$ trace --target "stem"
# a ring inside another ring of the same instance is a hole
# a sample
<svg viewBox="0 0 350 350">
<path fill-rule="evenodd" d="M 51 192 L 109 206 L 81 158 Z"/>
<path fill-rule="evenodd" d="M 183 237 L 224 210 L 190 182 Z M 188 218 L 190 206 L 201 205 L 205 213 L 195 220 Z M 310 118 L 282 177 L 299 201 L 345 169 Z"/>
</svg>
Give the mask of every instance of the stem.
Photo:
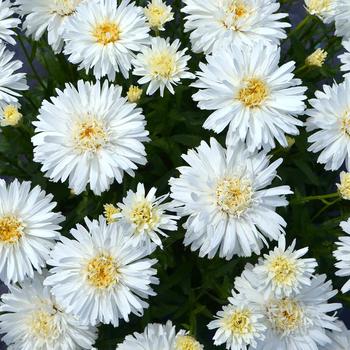
<svg viewBox="0 0 350 350">
<path fill-rule="evenodd" d="M 288 36 L 294 35 L 304 27 L 308 22 L 311 18 L 310 14 L 309 16 L 308 14 L 297 26 L 288 33 Z"/>
<path fill-rule="evenodd" d="M 332 202 L 328 202 L 328 204 L 327 204 L 322 208 L 312 217 L 312 221 L 314 220 L 325 211 L 334 204 L 340 201 L 341 199 L 342 198 L 337 198 L 333 201 Z"/>
<path fill-rule="evenodd" d="M 321 195 L 309 196 L 298 198 L 293 201 L 295 203 L 300 203 L 300 204 L 315 200 L 325 201 L 323 200 L 328 199 L 339 197 L 339 193 L 337 192 L 334 193 Z M 326 203 L 329 204 L 329 202 Z"/>
</svg>

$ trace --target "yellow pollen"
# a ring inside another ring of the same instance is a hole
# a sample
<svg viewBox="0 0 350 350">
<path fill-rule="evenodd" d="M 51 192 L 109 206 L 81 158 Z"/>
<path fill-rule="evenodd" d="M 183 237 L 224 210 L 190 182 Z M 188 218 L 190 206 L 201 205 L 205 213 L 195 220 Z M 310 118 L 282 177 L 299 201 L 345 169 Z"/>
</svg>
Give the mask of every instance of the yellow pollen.
<svg viewBox="0 0 350 350">
<path fill-rule="evenodd" d="M 216 188 L 216 202 L 219 208 L 224 212 L 230 215 L 239 216 L 244 213 L 251 203 L 253 192 L 251 184 L 248 180 L 236 178 L 231 178 L 227 177 L 219 181 Z"/>
<path fill-rule="evenodd" d="M 201 346 L 199 342 L 194 338 L 192 336 L 186 335 L 178 335 L 176 339 L 175 350 L 201 350 Z"/>
<path fill-rule="evenodd" d="M 154 78 L 158 78 L 158 77 L 167 79 L 171 78 L 176 71 L 176 64 L 175 57 L 172 55 L 167 51 L 162 51 L 164 52 L 154 54 L 150 59 L 150 70 L 151 74 Z"/>
<path fill-rule="evenodd" d="M 120 212 L 120 209 L 116 207 L 112 204 L 105 204 L 104 207 L 104 215 L 108 224 L 109 224 L 113 223 L 117 221 L 117 219 L 113 217 L 116 214 Z"/>
<path fill-rule="evenodd" d="M 279 285 L 291 285 L 295 281 L 296 277 L 296 267 L 295 262 L 283 256 L 277 256 L 268 262 L 268 270 L 272 273 L 274 282 Z"/>
<path fill-rule="evenodd" d="M 135 103 L 139 101 L 142 95 L 143 91 L 142 89 L 137 86 L 131 85 L 127 93 L 128 101 L 132 103 Z"/>
<path fill-rule="evenodd" d="M 19 123 L 22 118 L 22 114 L 19 112 L 18 108 L 14 105 L 7 105 L 3 110 L 3 120 L 1 120 L 1 126 L 15 126 Z"/>
<path fill-rule="evenodd" d="M 0 242 L 2 243 L 6 243 L 13 244 L 19 241 L 23 234 L 23 231 L 24 227 L 22 223 L 19 219 L 12 215 L 5 215 L 7 216 L 0 217 Z"/>
<path fill-rule="evenodd" d="M 306 8 L 308 12 L 312 15 L 316 15 L 321 16 L 326 12 L 331 10 L 331 5 L 334 0 L 308 0 Z"/>
<path fill-rule="evenodd" d="M 237 310 L 232 313 L 232 314 L 227 316 L 224 320 L 224 327 L 235 335 L 239 335 L 240 336 L 248 334 L 252 332 L 253 328 L 250 320 L 251 314 L 250 310 L 246 310 L 242 309 L 244 310 Z"/>
<path fill-rule="evenodd" d="M 74 140 L 75 148 L 81 153 L 88 151 L 92 152 L 96 152 L 102 148 L 108 141 L 108 137 L 106 132 L 102 124 L 99 120 L 92 118 L 88 118 L 88 119 L 78 122 L 74 130 Z"/>
<path fill-rule="evenodd" d="M 57 13 L 57 14 L 63 17 L 73 15 L 71 14 L 75 13 L 77 7 L 82 0 L 54 0 L 52 13 Z"/>
<path fill-rule="evenodd" d="M 340 176 L 341 176 L 341 179 L 340 184 L 337 185 L 339 192 L 342 198 L 346 200 L 350 200 L 350 173 L 348 173 L 342 172 Z"/>
<path fill-rule="evenodd" d="M 271 302 L 267 309 L 268 317 L 275 331 L 282 333 L 289 333 L 294 331 L 301 327 L 304 323 L 304 315 L 301 307 L 295 300 L 284 298 L 285 299 L 277 300 Z"/>
<path fill-rule="evenodd" d="M 246 16 L 248 13 L 249 12 L 247 8 L 243 2 L 239 0 L 234 0 L 231 2 L 233 3 L 229 5 L 228 12 L 232 13 L 236 19 L 239 18 Z"/>
<path fill-rule="evenodd" d="M 238 93 L 237 99 L 243 103 L 246 107 L 251 108 L 256 108 L 260 106 L 264 102 L 268 96 L 269 92 L 267 87 L 265 83 L 260 79 L 256 78 L 252 78 L 245 81 L 245 86 L 240 89 Z"/>
<path fill-rule="evenodd" d="M 36 311 L 30 320 L 29 326 L 34 337 L 42 340 L 55 339 L 59 337 L 59 330 L 56 325 L 54 321 L 55 316 L 51 314 L 46 311 Z"/>
<path fill-rule="evenodd" d="M 102 45 L 108 45 L 108 44 L 117 42 L 120 39 L 121 31 L 119 27 L 116 23 L 107 21 L 96 26 L 94 30 L 93 31 L 93 35 L 98 43 Z"/>
<path fill-rule="evenodd" d="M 341 130 L 345 135 L 350 136 L 350 111 L 346 111 L 342 117 L 341 120 L 341 127 L 340 125 Z"/>
<path fill-rule="evenodd" d="M 146 200 L 138 202 L 134 205 L 130 213 L 130 218 L 133 223 L 136 227 L 137 231 L 141 231 L 144 229 L 148 230 L 152 230 L 158 223 L 160 218 L 159 217 L 157 210 L 152 207 L 151 203 Z"/>
<path fill-rule="evenodd" d="M 156 3 L 158 2 L 153 2 L 148 4 L 148 6 L 144 9 L 144 13 L 148 21 L 151 28 L 157 30 L 162 29 L 164 24 L 169 21 L 173 19 L 173 15 L 166 5 L 162 2 Z"/>
<path fill-rule="evenodd" d="M 113 257 L 109 255 L 104 254 L 100 254 L 100 255 L 94 258 L 88 262 L 87 267 L 87 279 L 90 284 L 94 287 L 100 289 L 107 289 L 113 286 L 119 282 L 120 273 L 118 265 Z"/>
<path fill-rule="evenodd" d="M 308 66 L 322 67 L 327 57 L 327 52 L 321 49 L 318 49 L 315 51 L 310 55 L 306 58 L 305 63 Z"/>
</svg>

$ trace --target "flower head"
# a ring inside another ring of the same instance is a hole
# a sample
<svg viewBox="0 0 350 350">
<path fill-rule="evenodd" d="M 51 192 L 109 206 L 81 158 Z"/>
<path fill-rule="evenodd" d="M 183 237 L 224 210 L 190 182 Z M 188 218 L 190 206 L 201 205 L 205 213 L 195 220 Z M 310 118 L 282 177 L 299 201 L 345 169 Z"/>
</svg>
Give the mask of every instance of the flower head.
<svg viewBox="0 0 350 350">
<path fill-rule="evenodd" d="M 308 66 L 322 67 L 327 57 L 327 52 L 319 48 L 307 57 L 305 61 L 305 64 Z"/>
<path fill-rule="evenodd" d="M 168 22 L 172 21 L 174 17 L 172 12 L 172 8 L 161 0 L 153 0 L 148 3 L 146 8 L 144 9 L 144 13 L 152 30 L 165 31 L 164 25 Z"/>
<path fill-rule="evenodd" d="M 340 184 L 337 184 L 337 186 L 339 193 L 342 198 L 346 200 L 350 200 L 350 173 L 346 172 L 341 172 L 340 175 Z"/>
<path fill-rule="evenodd" d="M 120 213 L 120 209 L 116 207 L 112 204 L 105 204 L 104 207 L 104 216 L 107 222 L 107 224 L 111 224 L 117 221 L 117 220 L 115 217 L 116 214 Z"/>
<path fill-rule="evenodd" d="M 45 100 L 39 112 L 38 121 L 33 122 L 36 134 L 32 139 L 34 146 L 34 160 L 42 164 L 42 170 L 53 182 L 69 180 L 69 188 L 73 189 L 75 194 L 79 194 L 85 190 L 88 184 L 95 194 L 99 195 L 104 191 L 108 190 L 114 180 L 121 184 L 125 172 L 133 176 L 138 164 L 146 164 L 144 142 L 148 140 L 148 133 L 145 129 L 145 120 L 141 110 L 121 96 L 122 88 L 118 86 L 110 85 L 106 80 L 103 84 L 98 81 L 94 84 L 80 80 L 77 84 L 77 89 L 68 83 L 63 91 L 57 90 L 58 97 L 52 97 L 50 102 Z"/>
<path fill-rule="evenodd" d="M 19 106 L 10 104 L 6 105 L 2 108 L 0 105 L 0 125 L 4 127 L 5 126 L 17 126 L 21 120 L 23 116 L 20 112 L 19 110 Z"/>
<path fill-rule="evenodd" d="M 143 91 L 140 87 L 132 85 L 131 85 L 127 93 L 127 97 L 129 102 L 132 103 L 137 103 L 141 98 Z"/>
<path fill-rule="evenodd" d="M 336 12 L 336 1 L 338 0 L 305 0 L 305 6 L 307 11 L 312 15 L 314 15 L 318 17 L 325 23 L 330 23 L 334 20 Z"/>
</svg>

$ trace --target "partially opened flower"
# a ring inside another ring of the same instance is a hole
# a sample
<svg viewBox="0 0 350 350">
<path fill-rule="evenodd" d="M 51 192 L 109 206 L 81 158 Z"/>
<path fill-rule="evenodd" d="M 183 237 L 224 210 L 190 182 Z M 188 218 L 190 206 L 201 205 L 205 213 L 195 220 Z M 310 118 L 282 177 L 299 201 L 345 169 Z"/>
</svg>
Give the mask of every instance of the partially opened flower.
<svg viewBox="0 0 350 350">
<path fill-rule="evenodd" d="M 47 38 L 49 45 L 51 45 L 55 53 L 61 52 L 64 43 L 63 38 L 63 34 L 66 22 L 74 15 L 80 3 L 91 0 L 16 0 L 16 4 L 19 6 L 18 11 L 24 18 L 23 27 L 26 31 L 26 34 L 33 37 L 37 41 L 47 32 Z"/>
<path fill-rule="evenodd" d="M 13 8 L 10 0 L 0 0 L 0 42 L 6 42 L 15 46 L 16 42 L 13 37 L 15 34 L 14 29 L 18 27 L 21 22 L 19 18 L 13 17 L 15 12 Z"/>
<path fill-rule="evenodd" d="M 152 267 L 158 260 L 148 258 L 149 251 L 144 247 L 134 247 L 124 232 L 122 225 L 115 223 L 108 225 L 102 215 L 98 221 L 85 218 L 86 228 L 78 224 L 76 228 L 71 230 L 73 239 L 62 237 L 61 242 L 57 244 L 51 253 L 51 259 L 47 262 L 54 267 L 50 270 L 51 275 L 46 278 L 44 284 L 52 287 L 52 292 L 56 299 L 68 312 L 73 314 L 83 322 L 95 325 L 101 322 L 106 324 L 111 323 L 117 327 L 121 318 L 128 322 L 130 313 L 142 316 L 144 308 L 148 308 L 148 303 L 144 299 L 156 294 L 152 289 L 151 284 L 158 284 L 158 280 L 155 276 L 157 271 Z"/>
<path fill-rule="evenodd" d="M 56 182 L 69 180 L 69 186 L 76 194 L 80 194 L 89 186 L 92 191 L 98 195 L 109 189 L 114 180 L 121 184 L 125 172 L 132 176 L 139 165 L 146 164 L 144 142 L 148 140 L 148 133 L 145 129 L 146 122 L 141 110 L 121 96 L 122 88 L 118 86 L 110 85 L 106 80 L 103 84 L 98 81 L 94 84 L 80 80 L 77 84 L 77 88 L 68 83 L 63 91 L 57 90 L 58 97 L 52 97 L 50 102 L 45 99 L 39 112 L 38 121 L 33 122 L 36 134 L 32 139 L 34 146 L 34 160 L 42 164 L 42 170 L 48 178 Z"/>
<path fill-rule="evenodd" d="M 151 28 L 156 31 L 163 31 L 165 30 L 164 26 L 167 22 L 172 21 L 174 17 L 171 6 L 167 5 L 166 3 L 161 0 L 151 0 L 144 9 L 144 13 Z"/>
<path fill-rule="evenodd" d="M 192 79 L 196 77 L 188 71 L 187 63 L 191 57 L 184 54 L 188 49 L 179 50 L 180 46 L 180 42 L 177 38 L 171 45 L 168 39 L 156 37 L 151 39 L 151 47 L 145 47 L 133 62 L 134 67 L 133 74 L 137 76 L 143 76 L 138 81 L 139 84 L 149 84 L 146 93 L 150 95 L 154 94 L 159 88 L 162 97 L 166 88 L 174 95 L 174 86 L 178 85 L 182 79 Z"/>
<path fill-rule="evenodd" d="M 144 17 L 142 8 L 135 6 L 135 3 L 128 0 L 122 0 L 118 6 L 117 0 L 91 0 L 83 2 L 77 10 L 75 16 L 67 24 L 64 36 L 66 43 L 64 53 L 69 56 L 69 61 L 75 64 L 79 64 L 79 69 L 93 70 L 94 76 L 98 79 L 106 75 L 111 82 L 115 79 L 116 73 L 121 72 L 124 77 L 128 77 L 131 66 L 131 62 L 134 57 L 134 53 L 141 51 L 142 47 L 149 42 L 149 28 Z"/>
<path fill-rule="evenodd" d="M 342 171 L 340 174 L 340 184 L 337 184 L 337 186 L 339 193 L 342 198 L 346 200 L 350 200 L 350 173 Z"/>
<path fill-rule="evenodd" d="M 5 181 L 0 179 L 0 279 L 7 284 L 22 281 L 27 277 L 33 278 L 35 269 L 41 273 L 41 269 L 46 266 L 46 261 L 49 256 L 49 252 L 59 238 L 60 224 L 65 218 L 59 213 L 53 211 L 56 205 L 51 194 L 47 194 L 38 186 L 32 189 L 30 181 L 21 183 L 15 180 L 7 186 Z"/>
<path fill-rule="evenodd" d="M 242 143 L 225 149 L 212 137 L 209 145 L 203 141 L 196 150 L 190 150 L 182 157 L 188 165 L 178 168 L 180 174 L 179 178 L 170 178 L 171 196 L 179 206 L 178 211 L 179 216 L 189 216 L 185 224 L 186 231 L 184 243 L 186 246 L 190 245 L 192 250 L 198 250 L 201 257 L 208 255 L 211 259 L 219 251 L 220 256 L 230 260 L 234 255 L 249 256 L 253 253 L 259 254 L 262 247 L 269 240 L 278 240 L 286 224 L 282 217 L 276 213 L 276 208 L 287 205 L 284 195 L 292 193 L 289 186 L 280 186 L 268 188 L 277 175 L 276 170 L 281 163 L 281 158 L 269 165 L 269 157 L 263 152 L 250 154 Z"/>
<path fill-rule="evenodd" d="M 10 104 L 8 105 L 0 106 L 0 126 L 4 127 L 5 126 L 17 126 L 22 119 L 23 115 L 22 114 L 19 110 L 20 106 L 17 104 Z"/>
<path fill-rule="evenodd" d="M 278 1 L 264 0 L 209 0 L 205 1 L 197 0 L 184 0 L 185 5 L 182 10 L 186 15 L 185 20 L 185 31 L 191 32 L 190 36 L 193 52 L 197 52 L 211 53 L 215 47 L 219 47 L 226 42 L 231 42 L 236 48 L 240 43 L 256 44 L 261 42 L 278 44 L 280 40 L 286 38 L 286 34 L 284 28 L 291 27 L 289 23 L 280 21 L 289 15 L 285 13 L 278 13 L 280 5 Z"/>
<path fill-rule="evenodd" d="M 2 295 L 2 301 L 0 305 L 0 332 L 4 335 L 2 339 L 7 345 L 13 349 L 34 350 L 76 350 L 85 349 L 90 350 L 97 337 L 97 329 L 84 325 L 76 318 L 66 312 L 57 302 L 51 294 L 50 288 L 43 286 L 43 281 L 44 277 L 36 273 L 31 280 L 27 280 L 17 285 L 9 286 L 9 293 Z"/>
<path fill-rule="evenodd" d="M 280 48 L 274 45 L 263 45 L 258 43 L 254 46 L 244 46 L 238 47 L 233 44 L 214 52 L 213 55 L 207 56 L 207 64 L 200 63 L 200 70 L 197 74 L 199 79 L 192 85 L 200 90 L 193 97 L 200 109 L 213 111 L 204 123 L 203 128 L 214 130 L 217 134 L 221 132 L 228 126 L 226 143 L 231 144 L 239 140 L 245 141 L 251 151 L 262 148 L 269 149 L 276 147 L 276 141 L 284 147 L 288 145 L 286 134 L 293 135 L 300 134 L 297 127 L 303 125 L 302 121 L 297 119 L 298 115 L 302 114 L 305 108 L 305 87 L 300 86 L 301 80 L 294 77 L 295 62 L 291 61 L 279 67 L 280 53 Z"/>
</svg>

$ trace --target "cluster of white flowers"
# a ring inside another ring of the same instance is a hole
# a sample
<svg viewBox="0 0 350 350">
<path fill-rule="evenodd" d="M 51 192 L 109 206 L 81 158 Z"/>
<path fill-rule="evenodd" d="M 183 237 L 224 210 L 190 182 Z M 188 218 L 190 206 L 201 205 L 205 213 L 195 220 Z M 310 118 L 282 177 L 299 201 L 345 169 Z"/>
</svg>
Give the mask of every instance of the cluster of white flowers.
<svg viewBox="0 0 350 350">
<path fill-rule="evenodd" d="M 309 133 L 309 152 L 320 153 L 317 160 L 328 170 L 338 170 L 345 166 L 338 189 L 342 199 L 350 200 L 350 73 L 350 36 L 350 2 L 346 0 L 305 0 L 305 6 L 310 15 L 316 15 L 327 24 L 335 21 L 336 35 L 341 36 L 345 52 L 340 57 L 345 81 L 324 86 L 306 106 L 306 88 L 295 75 L 295 61 L 281 62 L 280 41 L 286 38 L 287 14 L 279 12 L 279 3 L 275 0 L 184 0 L 182 10 L 192 52 L 205 54 L 197 72 L 190 71 L 191 55 L 178 39 L 165 36 L 167 24 L 176 19 L 172 7 L 162 0 L 152 0 L 142 7 L 129 0 L 0 0 L 0 127 L 17 126 L 23 117 L 19 100 L 28 88 L 25 74 L 18 72 L 23 65 L 7 47 L 16 43 L 16 32 L 21 29 L 34 40 L 45 38 L 55 54 L 65 55 L 68 61 L 95 79 L 71 82 L 43 101 L 33 124 L 33 160 L 40 164 L 43 175 L 51 181 L 65 183 L 76 196 L 89 189 L 96 197 L 109 190 L 114 182 L 122 185 L 125 174 L 134 176 L 138 168 L 147 162 L 145 143 L 151 142 L 143 109 L 137 105 L 144 90 L 147 95 L 174 93 L 177 86 L 187 79 L 195 90 L 192 98 L 200 110 L 211 111 L 202 127 L 221 134 L 227 127 L 224 147 L 213 137 L 181 156 L 187 164 L 178 168 L 178 175 L 169 179 L 170 193 L 158 197 L 155 186 L 146 191 L 144 184 L 138 183 L 135 192 L 131 188 L 121 202 L 104 204 L 104 215 L 96 219 L 86 218 L 64 237 L 60 232 L 65 219 L 53 197 L 38 186 L 14 179 L 9 185 L 0 179 L 0 279 L 9 287 L 0 304 L 0 333 L 11 350 L 61 350 L 92 349 L 97 338 L 97 325 L 109 323 L 118 328 L 120 320 L 127 322 L 132 314 L 142 316 L 150 297 L 157 294 L 153 289 L 159 282 L 152 253 L 163 246 L 169 231 L 177 231 L 177 220 L 184 218 L 184 244 L 201 257 L 231 259 L 236 256 L 247 257 L 257 254 L 272 242 L 278 242 L 278 246 L 260 259 L 256 265 L 247 265 L 241 276 L 235 279 L 232 296 L 208 327 L 216 330 L 213 343 L 234 350 L 313 350 L 322 349 L 345 350 L 350 348 L 350 335 L 335 313 L 341 304 L 329 302 L 337 293 L 323 275 L 316 275 L 316 259 L 303 257 L 308 249 L 295 250 L 296 242 L 287 247 L 285 233 L 287 224 L 276 209 L 289 205 L 286 196 L 293 193 L 289 186 L 276 184 L 280 179 L 276 173 L 283 159 L 270 162 L 270 151 L 278 146 L 287 147 L 303 125 Z M 143 332 L 127 336 L 116 350 L 204 350 L 203 345 L 185 330 L 178 331 L 169 320 L 165 325 L 149 324 Z M 338 276 L 350 276 L 350 237 L 340 237 L 335 255 Z M 322 67 L 328 54 L 319 48 L 305 60 L 306 66 Z M 123 79 L 133 77 L 141 87 L 132 85 L 127 93 L 115 82 L 117 77 Z M 350 235 L 350 220 L 340 225 Z M 350 290 L 350 278 L 341 290 L 345 293 Z M 308 115 L 305 123 L 298 117 Z"/>
</svg>

